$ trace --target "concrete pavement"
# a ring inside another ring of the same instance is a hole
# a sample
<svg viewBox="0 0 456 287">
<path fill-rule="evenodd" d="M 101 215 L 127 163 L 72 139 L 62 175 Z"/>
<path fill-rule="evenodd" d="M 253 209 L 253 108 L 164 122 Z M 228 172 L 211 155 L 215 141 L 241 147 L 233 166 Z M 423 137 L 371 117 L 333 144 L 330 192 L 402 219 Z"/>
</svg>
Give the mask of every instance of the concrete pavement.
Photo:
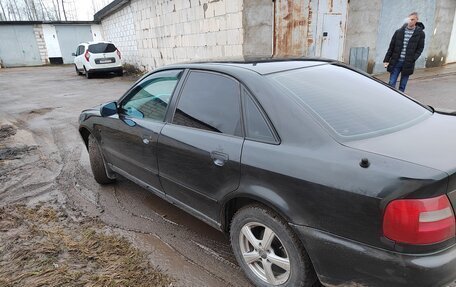
<svg viewBox="0 0 456 287">
<path fill-rule="evenodd" d="M 405 93 L 410 96 L 425 104 L 430 105 L 439 110 L 446 111 L 456 111 L 456 63 L 452 63 L 444 66 L 431 68 L 417 69 L 413 75 L 411 75 L 406 88 Z M 381 73 L 373 76 L 387 83 L 389 79 L 389 73 Z"/>
</svg>

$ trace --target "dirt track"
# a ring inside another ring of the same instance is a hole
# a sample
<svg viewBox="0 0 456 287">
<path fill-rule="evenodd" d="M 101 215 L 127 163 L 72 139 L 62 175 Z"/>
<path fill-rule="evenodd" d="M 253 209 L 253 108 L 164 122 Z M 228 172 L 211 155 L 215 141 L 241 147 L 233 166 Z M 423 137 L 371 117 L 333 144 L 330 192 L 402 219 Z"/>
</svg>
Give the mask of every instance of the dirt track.
<svg viewBox="0 0 456 287">
<path fill-rule="evenodd" d="M 172 286 L 250 286 L 235 262 L 227 239 L 219 232 L 125 179 L 120 178 L 116 184 L 108 186 L 100 186 L 93 180 L 86 150 L 77 131 L 78 117 L 81 110 L 112 100 L 118 99 L 133 83 L 133 79 L 102 77 L 90 80 L 76 76 L 72 66 L 59 66 L 55 67 L 37 67 L 6 69 L 0 71 L 0 206 L 6 206 L 15 203 L 26 203 L 30 205 L 42 202 L 99 219 L 114 231 L 125 236 L 139 248 L 149 253 L 150 262 L 177 280 Z"/>
</svg>

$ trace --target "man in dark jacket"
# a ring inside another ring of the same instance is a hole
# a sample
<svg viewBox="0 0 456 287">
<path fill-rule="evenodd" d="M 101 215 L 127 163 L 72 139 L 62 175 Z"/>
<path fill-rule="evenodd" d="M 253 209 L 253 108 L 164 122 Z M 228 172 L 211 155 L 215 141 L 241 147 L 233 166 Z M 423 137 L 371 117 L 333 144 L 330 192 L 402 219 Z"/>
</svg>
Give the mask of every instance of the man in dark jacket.
<svg viewBox="0 0 456 287">
<path fill-rule="evenodd" d="M 400 91 L 404 92 L 409 76 L 413 74 L 415 62 L 421 54 L 424 48 L 425 39 L 424 26 L 421 22 L 418 22 L 418 14 L 414 12 L 408 16 L 408 23 L 403 25 L 400 29 L 396 30 L 392 38 L 387 52 L 383 61 L 385 66 L 390 75 L 389 85 L 395 87 L 399 74 L 401 74 L 399 89 Z"/>
</svg>

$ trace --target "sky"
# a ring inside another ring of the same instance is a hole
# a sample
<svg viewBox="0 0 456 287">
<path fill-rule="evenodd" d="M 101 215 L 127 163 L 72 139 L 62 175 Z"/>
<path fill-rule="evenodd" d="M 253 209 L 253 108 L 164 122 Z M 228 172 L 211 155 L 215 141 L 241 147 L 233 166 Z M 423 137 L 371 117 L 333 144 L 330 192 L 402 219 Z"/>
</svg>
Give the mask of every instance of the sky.
<svg viewBox="0 0 456 287">
<path fill-rule="evenodd" d="M 70 2 L 74 2 L 78 4 L 76 5 L 71 5 L 70 7 L 75 10 L 77 16 L 76 16 L 78 21 L 93 20 L 93 15 L 100 10 L 113 1 L 111 0 L 74 0 L 76 1 L 68 0 L 63 0 L 66 2 L 64 3 L 73 4 Z"/>
<path fill-rule="evenodd" d="M 25 21 L 30 20 L 60 20 L 65 20 L 64 14 L 68 21 L 89 21 L 93 20 L 93 15 L 111 2 L 113 0 L 0 0 L 0 20 L 14 21 L 19 20 Z M 63 14 L 62 2 L 65 11 Z M 34 13 L 29 11 L 36 11 Z"/>
</svg>

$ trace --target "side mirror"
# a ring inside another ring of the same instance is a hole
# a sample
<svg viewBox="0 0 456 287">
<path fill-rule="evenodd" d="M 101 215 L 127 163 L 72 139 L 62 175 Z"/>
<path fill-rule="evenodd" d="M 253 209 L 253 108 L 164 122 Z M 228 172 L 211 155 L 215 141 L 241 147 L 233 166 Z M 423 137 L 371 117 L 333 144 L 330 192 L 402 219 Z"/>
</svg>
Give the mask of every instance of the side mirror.
<svg viewBox="0 0 456 287">
<path fill-rule="evenodd" d="M 76 56 L 76 54 L 74 53 L 70 54 L 73 56 Z"/>
<path fill-rule="evenodd" d="M 100 109 L 100 113 L 102 117 L 107 117 L 112 115 L 117 114 L 117 103 L 115 102 L 108 102 L 110 103 L 103 104 Z"/>
</svg>

